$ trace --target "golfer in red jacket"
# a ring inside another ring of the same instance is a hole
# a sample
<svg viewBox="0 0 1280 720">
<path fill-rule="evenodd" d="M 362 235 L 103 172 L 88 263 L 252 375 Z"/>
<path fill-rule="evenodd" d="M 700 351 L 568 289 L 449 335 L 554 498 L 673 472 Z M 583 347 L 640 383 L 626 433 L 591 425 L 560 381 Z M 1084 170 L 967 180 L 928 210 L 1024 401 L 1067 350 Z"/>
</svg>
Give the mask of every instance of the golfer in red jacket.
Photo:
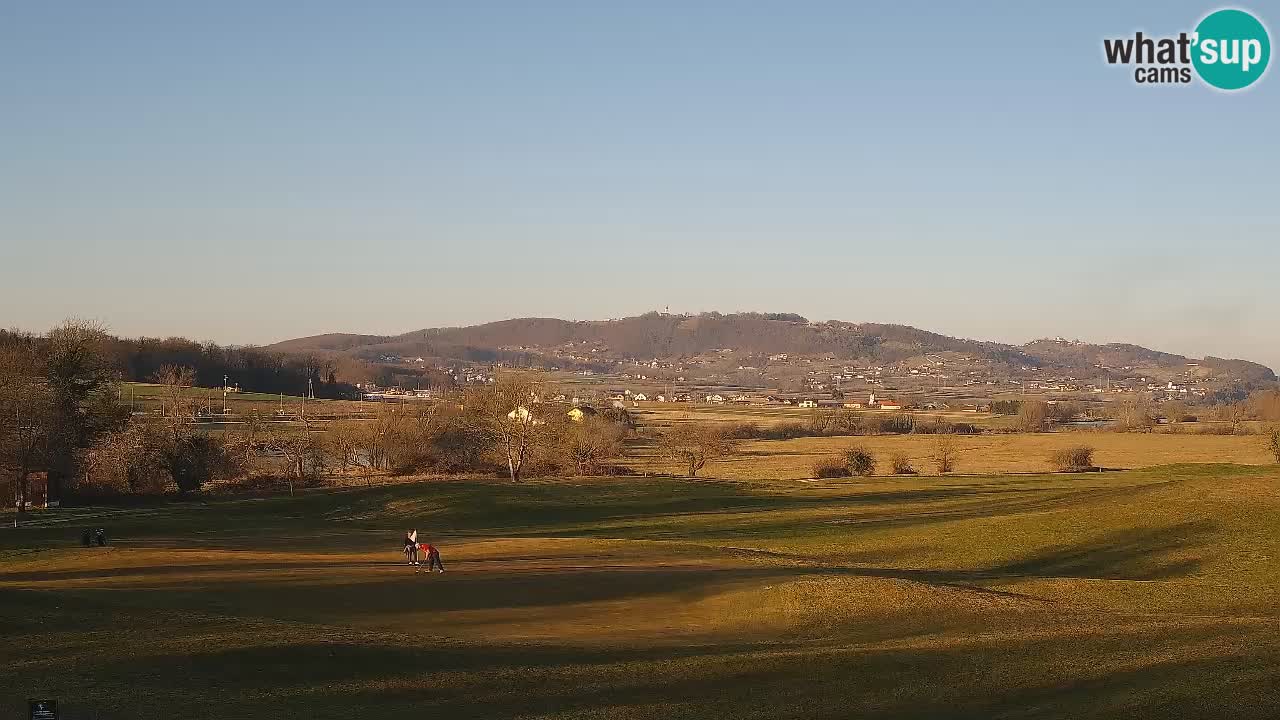
<svg viewBox="0 0 1280 720">
<path fill-rule="evenodd" d="M 433 568 L 438 568 L 439 572 L 443 573 L 444 569 L 438 548 L 428 543 L 419 543 L 418 547 L 420 551 L 425 553 L 427 557 L 427 572 L 431 572 Z"/>
</svg>

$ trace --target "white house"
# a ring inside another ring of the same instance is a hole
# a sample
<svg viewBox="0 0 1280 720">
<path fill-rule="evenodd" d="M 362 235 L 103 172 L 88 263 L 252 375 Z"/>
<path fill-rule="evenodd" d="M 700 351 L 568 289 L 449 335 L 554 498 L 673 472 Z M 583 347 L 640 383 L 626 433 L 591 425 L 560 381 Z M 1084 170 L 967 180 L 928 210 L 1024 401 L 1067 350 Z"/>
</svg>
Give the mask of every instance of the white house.
<svg viewBox="0 0 1280 720">
<path fill-rule="evenodd" d="M 646 395 L 642 393 L 638 393 L 633 395 L 632 396 L 632 400 L 638 402 L 643 401 L 647 401 L 648 399 Z"/>
<path fill-rule="evenodd" d="M 506 415 L 508 418 L 524 425 L 542 425 L 546 422 L 533 417 L 531 411 L 524 406 L 519 406 Z"/>
</svg>

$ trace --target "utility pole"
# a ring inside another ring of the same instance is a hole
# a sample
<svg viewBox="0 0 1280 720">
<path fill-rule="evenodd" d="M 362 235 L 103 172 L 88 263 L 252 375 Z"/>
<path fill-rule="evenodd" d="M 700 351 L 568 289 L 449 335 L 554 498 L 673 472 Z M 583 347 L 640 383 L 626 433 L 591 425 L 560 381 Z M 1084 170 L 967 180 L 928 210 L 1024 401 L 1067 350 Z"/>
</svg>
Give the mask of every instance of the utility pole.
<svg viewBox="0 0 1280 720">
<path fill-rule="evenodd" d="M 226 413 L 226 404 L 228 388 L 228 376 L 224 373 L 224 384 L 222 396 L 222 413 L 225 417 Z"/>
</svg>

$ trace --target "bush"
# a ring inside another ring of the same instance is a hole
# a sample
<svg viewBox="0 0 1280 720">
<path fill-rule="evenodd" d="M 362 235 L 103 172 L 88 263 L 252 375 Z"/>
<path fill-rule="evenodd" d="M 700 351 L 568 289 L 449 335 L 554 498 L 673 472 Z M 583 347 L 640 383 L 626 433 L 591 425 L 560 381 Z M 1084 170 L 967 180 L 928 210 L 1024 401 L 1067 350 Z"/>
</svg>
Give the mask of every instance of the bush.
<svg viewBox="0 0 1280 720">
<path fill-rule="evenodd" d="M 863 446 L 856 446 L 845 452 L 845 466 L 852 475 L 866 476 L 870 476 L 874 474 L 876 464 L 876 460 L 874 454 Z"/>
<path fill-rule="evenodd" d="M 725 436 L 730 439 L 743 440 L 759 439 L 763 438 L 764 434 L 760 427 L 753 423 L 746 422 L 740 423 L 727 424 L 725 428 Z"/>
<path fill-rule="evenodd" d="M 1237 430 L 1230 425 L 1218 423 L 1206 423 L 1197 425 L 1195 432 L 1197 434 L 1203 435 L 1226 436 L 1235 435 Z"/>
<path fill-rule="evenodd" d="M 768 428 L 762 431 L 760 439 L 777 440 L 784 440 L 810 436 L 813 434 L 807 426 L 798 422 L 783 422 Z"/>
<path fill-rule="evenodd" d="M 623 440 L 624 430 L 622 426 L 597 418 L 589 418 L 580 423 L 570 423 L 560 435 L 558 445 L 554 450 L 569 469 L 579 475 L 602 475 L 607 460 L 620 456 L 623 452 Z"/>
<path fill-rule="evenodd" d="M 725 437 L 723 428 L 713 423 L 701 423 L 681 422 L 674 425 L 658 438 L 659 452 L 681 464 L 687 471 L 688 477 L 696 477 L 698 471 L 704 468 L 707 462 L 727 455 L 731 452 L 734 441 Z"/>
<path fill-rule="evenodd" d="M 1051 456 L 1051 461 L 1058 470 L 1064 472 L 1081 472 L 1095 469 L 1093 458 L 1094 448 L 1084 445 L 1062 449 L 1056 452 Z"/>
<path fill-rule="evenodd" d="M 848 477 L 853 474 L 843 458 L 836 456 L 835 457 L 825 458 L 816 462 L 813 468 L 813 476 L 816 478 L 833 478 Z"/>
<path fill-rule="evenodd" d="M 1278 464 L 1280 461 L 1280 428 L 1272 428 L 1268 433 L 1268 448 L 1275 458 Z"/>
<path fill-rule="evenodd" d="M 895 453 L 891 459 L 891 466 L 892 474 L 897 475 L 914 475 L 918 474 L 912 465 L 909 457 L 903 453 Z"/>
<path fill-rule="evenodd" d="M 991 410 L 994 414 L 1005 415 L 1018 415 L 1022 406 L 1022 402 L 1017 400 L 996 400 L 991 405 Z"/>
<path fill-rule="evenodd" d="M 483 432 L 471 425 L 463 423 L 452 423 L 439 431 L 432 439 L 431 449 L 433 466 L 436 470 L 447 473 L 486 472 L 497 466 L 489 457 L 491 443 Z"/>
<path fill-rule="evenodd" d="M 938 439 L 934 457 L 936 470 L 940 474 L 946 474 L 954 471 L 956 451 L 954 442 L 950 436 L 943 436 Z"/>
<path fill-rule="evenodd" d="M 908 434 L 914 431 L 915 425 L 914 417 L 908 414 L 903 413 L 884 418 L 879 418 L 878 429 L 879 433 L 888 434 Z"/>
</svg>

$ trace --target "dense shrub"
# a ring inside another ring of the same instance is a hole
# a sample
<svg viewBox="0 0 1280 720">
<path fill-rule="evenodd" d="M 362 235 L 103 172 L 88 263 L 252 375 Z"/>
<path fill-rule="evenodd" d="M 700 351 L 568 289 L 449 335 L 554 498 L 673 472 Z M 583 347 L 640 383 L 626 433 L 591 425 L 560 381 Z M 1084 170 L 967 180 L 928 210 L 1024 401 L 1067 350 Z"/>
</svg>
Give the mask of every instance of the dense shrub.
<svg viewBox="0 0 1280 720">
<path fill-rule="evenodd" d="M 763 427 L 752 423 L 725 424 L 726 437 L 737 440 L 786 440 L 808 437 L 830 437 L 917 433 L 922 434 L 978 434 L 982 430 L 969 423 L 950 423 L 940 418 L 918 422 L 913 415 L 905 413 L 890 415 L 869 415 L 846 409 L 813 411 L 806 423 L 789 421 Z"/>
<path fill-rule="evenodd" d="M 675 424 L 658 438 L 659 451 L 667 457 L 678 462 L 686 470 L 689 477 L 694 477 L 710 461 L 727 455 L 731 452 L 734 441 L 725 437 L 724 428 L 714 423 L 703 423 L 684 422 Z"/>
<path fill-rule="evenodd" d="M 1232 425 L 1223 423 L 1205 423 L 1203 424 L 1198 424 L 1194 431 L 1195 434 L 1203 435 L 1226 436 L 1239 434 L 1243 427 L 1233 427 Z"/>
<path fill-rule="evenodd" d="M 833 478 L 848 477 L 853 474 L 843 457 L 836 456 L 818 460 L 814 465 L 813 470 L 813 476 L 816 478 Z"/>
<path fill-rule="evenodd" d="M 981 430 L 971 423 L 951 423 L 940 417 L 936 416 L 930 420 L 915 422 L 912 430 L 913 434 L 923 434 L 942 435 L 946 434 L 965 435 L 978 434 Z"/>
<path fill-rule="evenodd" d="M 915 425 L 914 416 L 903 413 L 894 415 L 887 417 L 877 418 L 874 426 L 879 433 L 884 434 L 908 434 L 914 431 Z"/>
<path fill-rule="evenodd" d="M 1280 428 L 1273 428 L 1268 431 L 1267 442 L 1268 448 L 1275 458 L 1277 463 L 1280 463 Z"/>
<path fill-rule="evenodd" d="M 622 454 L 623 427 L 600 418 L 589 418 L 579 423 L 569 423 L 558 436 L 554 444 L 550 449 L 560 460 L 560 464 L 577 475 L 601 475 L 606 461 Z"/>
<path fill-rule="evenodd" d="M 628 430 L 636 428 L 635 418 L 627 409 L 619 407 L 608 407 L 599 411 L 598 417 L 605 421 L 619 425 Z"/>
<path fill-rule="evenodd" d="M 854 475 L 865 476 L 870 476 L 874 474 L 876 464 L 876 460 L 874 454 L 863 446 L 856 446 L 845 452 L 845 464 L 850 473 Z"/>
<path fill-rule="evenodd" d="M 895 453 L 891 459 L 891 472 L 895 475 L 914 475 L 918 473 L 914 468 L 909 457 L 903 453 Z"/>
<path fill-rule="evenodd" d="M 1022 406 L 1022 402 L 1017 400 L 996 400 L 991 405 L 991 410 L 994 414 L 1005 415 L 1018 415 Z"/>
<path fill-rule="evenodd" d="M 224 437 L 161 426 L 154 422 L 134 421 L 119 430 L 101 435 L 92 446 L 83 452 L 82 462 L 83 474 L 77 479 L 76 490 L 85 496 L 140 495 L 163 494 L 175 489 L 183 493 L 196 491 L 209 482 L 235 477 L 243 471 L 243 455 L 231 447 Z"/>
<path fill-rule="evenodd" d="M 1094 447 L 1081 445 L 1062 449 L 1054 453 L 1051 458 L 1052 463 L 1059 471 L 1068 472 L 1080 472 L 1095 469 L 1093 462 Z"/>
<path fill-rule="evenodd" d="M 784 440 L 812 436 L 813 432 L 803 424 L 798 422 L 783 422 L 763 430 L 761 439 L 776 440 Z"/>
<path fill-rule="evenodd" d="M 726 438 L 739 440 L 764 439 L 764 432 L 757 424 L 746 422 L 744 423 L 727 423 L 724 428 Z"/>
</svg>

